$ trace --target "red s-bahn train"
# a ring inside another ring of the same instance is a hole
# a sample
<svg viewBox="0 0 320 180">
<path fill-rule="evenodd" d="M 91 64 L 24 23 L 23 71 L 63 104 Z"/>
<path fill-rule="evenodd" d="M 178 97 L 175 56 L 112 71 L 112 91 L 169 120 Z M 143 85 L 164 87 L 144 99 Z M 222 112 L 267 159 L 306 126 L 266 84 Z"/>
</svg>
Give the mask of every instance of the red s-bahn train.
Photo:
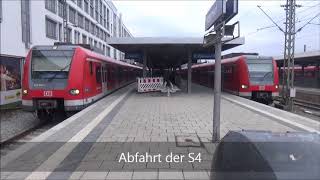
<svg viewBox="0 0 320 180">
<path fill-rule="evenodd" d="M 271 103 L 274 97 L 279 95 L 279 78 L 277 66 L 275 60 L 271 57 L 266 57 L 255 55 L 242 55 L 235 57 L 222 59 L 222 90 L 233 94 L 248 98 L 265 103 Z M 199 84 L 209 87 L 213 88 L 214 84 L 214 69 L 215 63 L 205 63 L 205 64 L 192 65 L 192 81 Z M 187 70 L 188 69 L 183 69 L 185 75 Z"/>
<path fill-rule="evenodd" d="M 119 61 L 117 61 L 94 52 L 90 48 L 79 45 L 63 44 L 50 46 L 36 46 L 31 49 L 28 54 L 24 66 L 24 72 L 22 86 L 22 105 L 25 110 L 36 111 L 39 119 L 46 120 L 51 119 L 53 114 L 58 111 L 66 112 L 71 111 L 78 111 L 90 105 L 109 93 L 134 81 L 141 73 L 141 67 L 136 66 Z"/>
</svg>

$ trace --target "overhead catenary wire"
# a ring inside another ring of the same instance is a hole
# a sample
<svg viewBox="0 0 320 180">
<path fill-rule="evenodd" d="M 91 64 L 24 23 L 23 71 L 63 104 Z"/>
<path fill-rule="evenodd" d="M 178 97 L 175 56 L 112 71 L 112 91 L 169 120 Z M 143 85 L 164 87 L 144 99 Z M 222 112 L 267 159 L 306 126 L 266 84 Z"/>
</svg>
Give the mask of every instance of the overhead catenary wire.
<svg viewBox="0 0 320 180">
<path fill-rule="evenodd" d="M 262 7 L 258 5 L 257 7 L 271 20 L 275 26 L 277 26 L 280 31 L 284 32 L 284 31 L 271 17 L 261 8 Z"/>
<path fill-rule="evenodd" d="M 316 3 L 318 4 L 315 4 L 311 6 L 301 6 L 304 7 L 309 7 L 307 8 L 297 12 L 296 14 L 298 15 L 299 14 L 315 7 L 320 7 L 320 3 Z M 319 11 L 312 11 L 312 12 L 306 15 L 304 15 L 304 17 L 308 16 L 308 18 L 305 18 L 304 20 L 300 20 L 296 22 L 298 23 L 305 20 L 305 19 L 309 19 L 310 18 L 309 15 L 314 13 Z M 273 22 L 278 23 L 283 21 L 287 18 L 285 16 L 284 18 L 281 18 L 280 20 L 276 20 Z M 268 27 L 273 25 L 275 24 L 271 24 L 266 26 L 264 27 Z M 259 9 L 263 9 L 261 7 L 263 6 L 259 5 L 256 5 L 259 7 L 261 8 Z M 306 5 L 309 5 L 311 3 L 313 2 L 311 2 Z M 272 26 L 275 27 L 277 26 Z"/>
<path fill-rule="evenodd" d="M 296 31 L 296 33 L 299 32 L 312 21 L 317 17 L 320 15 L 320 13 L 317 14 L 317 15 L 312 18 L 305 24 Z"/>
<path fill-rule="evenodd" d="M 256 29 L 256 31 L 247 33 L 245 36 L 249 36 L 257 33 L 263 30 L 272 28 L 277 27 L 278 27 L 279 30 L 280 28 L 280 31 L 284 32 L 281 27 L 277 23 L 282 21 L 286 19 L 284 18 L 283 18 L 279 20 L 275 21 L 267 14 L 266 13 L 261 7 L 261 5 L 257 5 L 258 8 L 262 10 L 262 11 L 273 23 L 273 24 L 259 28 Z M 305 26 L 301 28 L 304 28 L 307 24 L 312 24 L 311 21 L 316 18 L 316 17 L 320 15 L 318 13 L 316 16 L 311 18 L 309 17 L 299 20 L 296 21 L 296 23 L 301 23 L 305 21 L 308 21 L 308 23 L 304 25 Z M 308 8 L 301 11 L 299 12 L 305 12 L 303 11 L 306 10 L 307 10 L 320 5 L 320 3 L 313 5 Z M 313 24 L 316 25 L 320 25 L 318 24 Z M 309 15 L 312 13 L 307 14 Z M 314 13 L 314 12 L 315 11 L 311 12 Z M 299 30 L 301 31 L 303 29 Z M 304 7 L 306 7 L 305 5 Z"/>
</svg>

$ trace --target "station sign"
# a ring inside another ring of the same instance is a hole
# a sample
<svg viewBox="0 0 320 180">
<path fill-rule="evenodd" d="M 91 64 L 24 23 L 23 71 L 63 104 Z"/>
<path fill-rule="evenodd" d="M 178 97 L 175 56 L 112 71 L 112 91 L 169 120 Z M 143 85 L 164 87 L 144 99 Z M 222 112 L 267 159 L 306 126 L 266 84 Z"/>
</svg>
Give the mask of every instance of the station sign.
<svg viewBox="0 0 320 180">
<path fill-rule="evenodd" d="M 142 58 L 142 53 L 138 52 L 135 52 L 131 53 L 125 53 L 125 59 L 130 59 L 141 60 Z"/>
<path fill-rule="evenodd" d="M 193 60 L 204 59 L 214 59 L 215 57 L 214 58 L 214 53 L 207 53 L 195 52 L 197 53 L 192 53 L 192 58 Z"/>
<path fill-rule="evenodd" d="M 215 26 L 219 24 L 220 22 L 225 21 L 225 23 L 226 23 L 232 19 L 238 12 L 238 0 L 216 0 L 214 4 L 211 7 L 206 15 L 205 24 L 205 31 L 209 30 L 212 26 Z"/>
</svg>

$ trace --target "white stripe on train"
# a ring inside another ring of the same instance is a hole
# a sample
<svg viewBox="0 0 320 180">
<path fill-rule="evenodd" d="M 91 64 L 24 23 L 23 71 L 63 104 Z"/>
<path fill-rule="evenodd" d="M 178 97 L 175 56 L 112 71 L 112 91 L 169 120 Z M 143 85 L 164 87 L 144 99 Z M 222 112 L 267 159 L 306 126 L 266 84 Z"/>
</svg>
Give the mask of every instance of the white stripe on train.
<svg viewBox="0 0 320 180">
<path fill-rule="evenodd" d="M 97 95 L 87 98 L 74 100 L 64 100 L 64 105 L 67 106 L 77 106 L 86 105 L 96 101 L 101 98 L 109 92 L 104 92 L 106 93 L 101 93 Z M 33 104 L 33 100 L 22 100 L 22 105 L 25 106 L 31 106 L 32 108 Z"/>
</svg>

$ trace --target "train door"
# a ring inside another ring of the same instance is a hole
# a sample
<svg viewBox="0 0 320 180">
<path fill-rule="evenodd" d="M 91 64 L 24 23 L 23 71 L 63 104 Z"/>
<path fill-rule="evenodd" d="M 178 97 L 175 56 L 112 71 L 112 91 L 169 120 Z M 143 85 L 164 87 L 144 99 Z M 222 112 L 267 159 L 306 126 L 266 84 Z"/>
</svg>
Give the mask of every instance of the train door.
<svg viewBox="0 0 320 180">
<path fill-rule="evenodd" d="M 101 94 L 103 93 L 102 78 L 102 63 L 100 62 L 95 62 L 95 75 L 96 79 L 95 77 L 96 81 L 96 94 L 99 95 L 97 94 Z"/>
<path fill-rule="evenodd" d="M 102 82 L 102 92 L 104 95 L 107 94 L 108 90 L 107 73 L 107 65 L 108 64 L 104 63 L 102 65 L 102 72 L 101 74 L 102 78 L 101 76 Z"/>
<path fill-rule="evenodd" d="M 94 100 L 92 99 L 95 95 L 95 60 L 88 58 L 86 61 L 84 69 L 83 82 L 83 89 L 82 91 L 84 92 L 83 97 L 84 98 L 83 102 L 84 104 L 88 104 L 92 102 Z"/>
</svg>

